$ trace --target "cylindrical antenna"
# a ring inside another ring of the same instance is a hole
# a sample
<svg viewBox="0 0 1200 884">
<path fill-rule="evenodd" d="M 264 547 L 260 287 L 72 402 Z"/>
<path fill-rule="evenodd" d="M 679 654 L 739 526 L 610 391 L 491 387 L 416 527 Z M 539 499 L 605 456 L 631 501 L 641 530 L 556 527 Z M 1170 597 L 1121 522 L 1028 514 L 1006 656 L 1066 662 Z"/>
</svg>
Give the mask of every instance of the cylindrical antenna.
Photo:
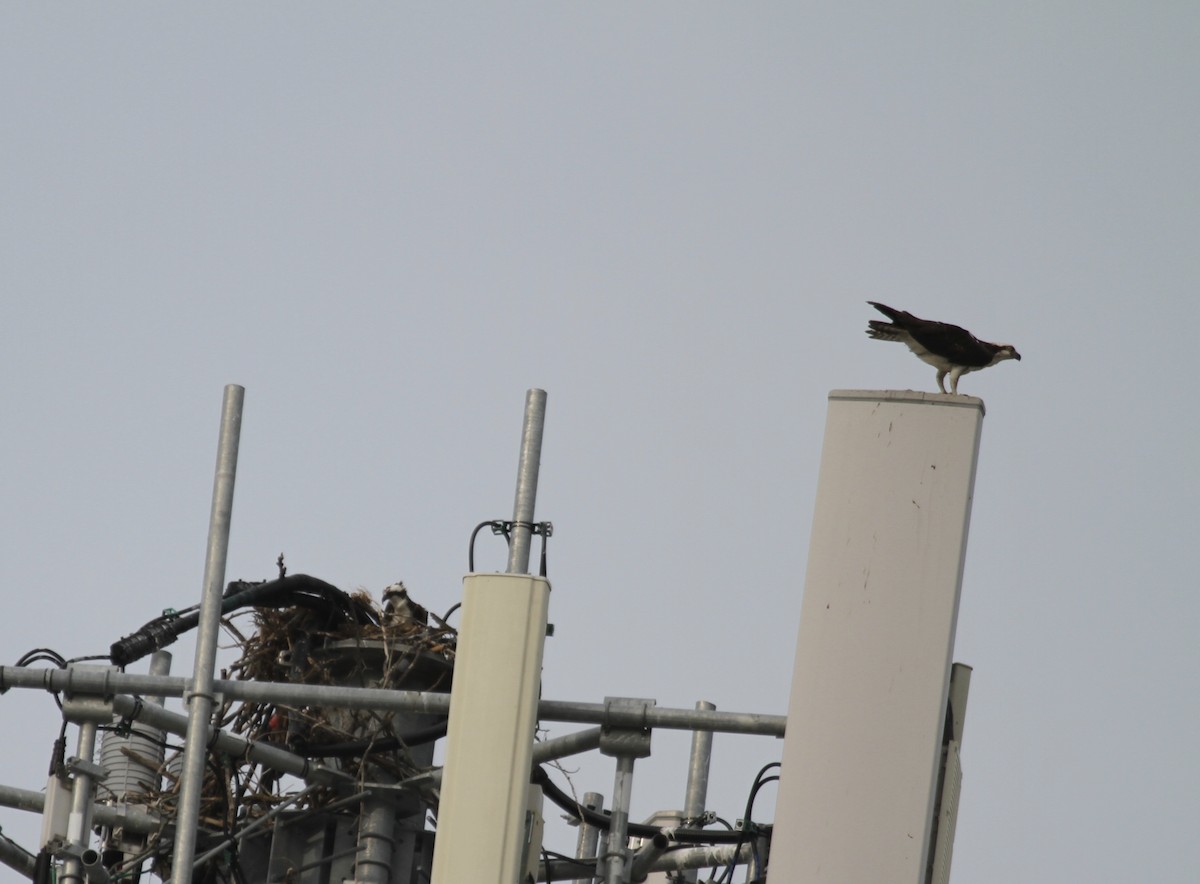
<svg viewBox="0 0 1200 884">
<path fill-rule="evenodd" d="M 187 702 L 189 713 L 176 824 L 176 834 L 172 859 L 172 884 L 191 884 L 196 845 L 200 800 L 214 704 L 213 688 L 220 623 L 222 595 L 226 567 L 244 395 L 244 387 L 230 384 L 225 387 L 212 501 L 192 686 Z"/>
<path fill-rule="evenodd" d="M 547 395 L 544 390 L 534 388 L 527 391 L 513 515 L 513 527 L 506 573 L 528 574 L 530 552 L 540 461 Z"/>
</svg>

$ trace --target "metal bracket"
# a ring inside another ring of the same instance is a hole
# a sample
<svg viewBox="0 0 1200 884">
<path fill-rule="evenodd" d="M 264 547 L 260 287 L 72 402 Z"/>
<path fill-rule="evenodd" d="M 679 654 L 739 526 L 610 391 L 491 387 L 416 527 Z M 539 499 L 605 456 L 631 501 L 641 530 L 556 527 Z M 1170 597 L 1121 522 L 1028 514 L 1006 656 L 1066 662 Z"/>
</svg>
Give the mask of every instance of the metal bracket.
<svg viewBox="0 0 1200 884">
<path fill-rule="evenodd" d="M 69 686 L 64 692 L 62 704 L 62 712 L 65 719 L 75 723 L 111 724 L 114 716 L 112 697 L 114 692 L 106 690 L 102 693 L 86 693 Z M 101 673 L 117 673 L 117 667 L 80 664 L 71 664 L 70 671 Z"/>
<path fill-rule="evenodd" d="M 656 700 L 648 699 L 605 697 L 605 714 L 602 726 L 599 749 L 602 754 L 614 757 L 643 758 L 651 755 L 651 728 L 645 724 L 648 710 L 656 705 Z M 643 723 L 639 725 L 614 724 L 612 718 L 628 722 L 632 714 Z M 610 713 L 621 713 L 614 716 Z"/>
<path fill-rule="evenodd" d="M 98 764 L 73 756 L 67 759 L 65 763 L 65 767 L 68 772 L 73 775 L 84 774 L 96 780 L 102 780 L 108 775 L 108 769 Z"/>
<path fill-rule="evenodd" d="M 214 719 L 219 713 L 220 709 L 224 707 L 225 697 L 221 692 L 213 691 L 212 693 L 206 694 L 193 690 L 194 680 L 188 679 L 183 690 L 181 698 L 181 702 L 184 708 L 190 710 L 192 699 L 197 697 L 206 698 L 211 702 L 213 709 L 212 714 Z"/>
</svg>

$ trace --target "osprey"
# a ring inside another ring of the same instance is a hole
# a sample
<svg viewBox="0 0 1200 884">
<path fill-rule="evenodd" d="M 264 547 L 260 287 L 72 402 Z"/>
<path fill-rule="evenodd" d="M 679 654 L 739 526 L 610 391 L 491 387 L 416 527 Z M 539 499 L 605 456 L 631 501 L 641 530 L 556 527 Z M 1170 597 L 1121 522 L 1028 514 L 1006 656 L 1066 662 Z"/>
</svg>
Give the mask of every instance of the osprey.
<svg viewBox="0 0 1200 884">
<path fill-rule="evenodd" d="M 411 599 L 403 582 L 399 581 L 385 588 L 382 594 L 384 613 L 388 621 L 396 625 L 401 621 L 411 621 L 424 625 L 428 625 L 428 610 Z"/>
<path fill-rule="evenodd" d="M 921 319 L 907 312 L 894 309 L 880 303 L 867 301 L 892 321 L 870 320 L 867 334 L 874 339 L 904 342 L 918 358 L 938 369 L 937 382 L 942 393 L 947 393 L 943 382 L 948 373 L 952 393 L 957 394 L 957 383 L 961 375 L 987 367 L 1007 359 L 1021 360 L 1021 356 L 1012 345 L 992 343 L 980 340 L 963 328 L 951 324 Z"/>
</svg>

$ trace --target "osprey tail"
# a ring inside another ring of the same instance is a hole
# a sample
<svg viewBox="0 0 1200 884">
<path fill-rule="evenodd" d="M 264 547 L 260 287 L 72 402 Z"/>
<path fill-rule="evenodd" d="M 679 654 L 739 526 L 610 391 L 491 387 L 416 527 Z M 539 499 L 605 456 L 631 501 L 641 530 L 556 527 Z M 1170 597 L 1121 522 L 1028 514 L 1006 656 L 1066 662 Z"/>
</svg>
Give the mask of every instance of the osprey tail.
<svg viewBox="0 0 1200 884">
<path fill-rule="evenodd" d="M 877 320 L 869 320 L 869 327 L 866 332 L 870 338 L 878 340 L 901 341 L 903 340 L 898 326 L 893 324 Z"/>
<path fill-rule="evenodd" d="M 898 325 L 903 326 L 914 321 L 919 321 L 914 315 L 905 311 L 895 309 L 881 303 L 868 301 L 867 303 L 874 307 Z M 875 325 L 879 321 L 875 321 L 870 324 Z"/>
<path fill-rule="evenodd" d="M 913 315 L 904 311 L 897 310 L 881 303 L 868 301 L 867 303 L 874 307 L 894 322 L 889 323 L 878 320 L 870 320 L 867 334 L 873 339 L 881 340 L 902 341 L 901 332 L 906 329 L 909 324 L 917 320 Z"/>
</svg>

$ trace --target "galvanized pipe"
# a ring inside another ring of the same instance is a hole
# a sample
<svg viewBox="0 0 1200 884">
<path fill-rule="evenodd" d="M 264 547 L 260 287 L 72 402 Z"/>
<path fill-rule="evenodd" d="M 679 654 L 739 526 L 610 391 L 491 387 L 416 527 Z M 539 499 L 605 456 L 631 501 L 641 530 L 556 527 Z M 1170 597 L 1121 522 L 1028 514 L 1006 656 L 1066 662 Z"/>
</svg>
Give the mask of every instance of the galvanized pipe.
<svg viewBox="0 0 1200 884">
<path fill-rule="evenodd" d="M 17 844 L 6 837 L 0 837 L 0 863 L 11 868 L 27 879 L 33 880 L 36 870 L 36 859 L 34 855 L 25 850 Z"/>
<path fill-rule="evenodd" d="M 770 839 L 765 836 L 754 836 L 746 846 L 752 849 L 744 861 L 746 866 L 746 882 L 752 882 L 763 880 L 767 865 L 763 860 L 766 859 L 770 844 Z"/>
<path fill-rule="evenodd" d="M 535 388 L 527 390 L 513 514 L 513 527 L 510 541 L 507 573 L 529 574 L 530 550 L 538 480 L 547 395 L 545 391 Z"/>
<path fill-rule="evenodd" d="M 299 777 L 308 783 L 338 787 L 353 787 L 356 781 L 351 775 L 263 742 L 254 741 L 217 729 L 210 738 L 211 751 L 230 757 L 252 761 L 277 771 Z M 138 720 L 158 729 L 178 735 L 186 734 L 191 719 L 153 704 L 139 704 L 136 698 L 126 695 L 116 695 L 113 699 L 113 710 L 123 715 L 132 715 Z"/>
<path fill-rule="evenodd" d="M 698 821 L 705 811 L 707 791 L 711 759 L 713 736 L 711 731 L 696 730 L 693 734 L 690 753 L 688 775 L 683 812 L 685 821 Z M 698 701 L 695 705 L 696 711 L 715 712 L 716 705 L 707 701 Z"/>
<path fill-rule="evenodd" d="M 541 700 L 538 707 L 539 720 L 607 725 L 611 727 L 693 730 L 784 737 L 787 716 L 659 707 L 625 710 L 600 703 Z M 295 706 L 320 705 L 332 708 L 377 709 L 381 711 L 402 710 L 431 714 L 447 714 L 450 696 L 443 694 L 375 689 L 216 679 L 212 684 L 214 693 L 227 699 Z M 56 692 L 65 691 L 110 695 L 121 692 L 180 697 L 190 688 L 190 680 L 178 677 L 157 678 L 152 676 L 114 672 L 88 672 L 43 668 L 0 666 L 0 690 L 11 688 L 30 688 Z"/>
<path fill-rule="evenodd" d="M 672 851 L 658 858 L 651 867 L 651 871 L 663 872 L 687 869 L 696 869 L 728 865 L 731 861 L 740 864 L 749 861 L 752 855 L 752 847 L 749 843 L 740 845 L 701 846 Z"/>
<path fill-rule="evenodd" d="M 602 728 L 594 727 L 559 737 L 535 743 L 533 749 L 532 762 L 537 764 L 589 751 L 599 746 L 602 733 Z"/>
<path fill-rule="evenodd" d="M 629 880 L 635 884 L 645 881 L 654 862 L 665 853 L 670 843 L 668 837 L 660 832 L 644 842 L 640 848 L 633 853 L 630 863 Z"/>
<path fill-rule="evenodd" d="M 148 669 L 149 676 L 158 677 L 168 676 L 172 667 L 173 656 L 171 652 L 159 649 L 151 653 Z M 163 706 L 166 698 L 162 696 L 147 696 L 145 700 L 159 706 Z"/>
<path fill-rule="evenodd" d="M 244 396 L 244 388 L 233 384 L 225 386 L 213 490 L 193 676 L 192 692 L 185 701 L 189 708 L 189 722 L 186 736 L 172 865 L 172 884 L 190 884 L 199 824 L 199 808 L 214 705 L 213 687 L 220 624 L 222 593 L 225 577 Z"/>
<path fill-rule="evenodd" d="M 535 743 L 532 750 L 532 764 L 536 765 L 572 755 L 589 751 L 598 747 L 603 730 L 597 726 L 560 737 Z M 442 781 L 444 772 L 441 767 L 409 778 L 402 782 L 407 785 L 427 784 L 438 787 Z"/>
<path fill-rule="evenodd" d="M 93 848 L 87 848 L 81 855 L 80 862 L 86 881 L 90 884 L 109 884 L 111 879 L 107 868 L 103 863 L 103 858 L 101 853 Z"/>
<path fill-rule="evenodd" d="M 631 802 L 633 773 L 635 758 L 629 755 L 618 755 L 616 759 L 616 770 L 614 780 L 611 821 L 607 839 L 604 861 L 601 865 L 605 868 L 604 879 L 605 884 L 623 884 L 628 881 L 627 871 L 629 807 Z"/>
<path fill-rule="evenodd" d="M 396 806 L 387 796 L 368 793 L 363 799 L 358 820 L 358 847 L 354 875 L 354 884 L 389 884 L 392 876 L 392 863 L 396 845 Z"/>
<path fill-rule="evenodd" d="M 690 847 L 672 850 L 654 860 L 649 869 L 650 873 L 661 872 L 674 872 L 682 870 L 727 866 L 732 861 L 743 864 L 751 861 L 753 847 L 749 844 L 743 844 L 739 846 L 731 845 Z M 562 881 L 591 882 L 590 878 L 580 879 L 573 877 L 577 872 L 562 864 L 553 864 L 553 874 L 546 863 L 539 863 L 538 882 Z M 593 856 L 585 856 L 582 860 L 595 862 L 597 858 Z"/>
<path fill-rule="evenodd" d="M 583 723 L 597 723 L 620 728 L 641 728 L 687 730 L 700 730 L 725 733 L 735 733 L 782 737 L 786 726 L 786 716 L 751 713 L 741 713 L 653 707 L 642 709 L 625 709 L 608 707 L 604 704 L 543 700 L 539 704 L 539 716 L 541 720 Z"/>
<path fill-rule="evenodd" d="M 86 848 L 91 826 L 94 786 L 94 777 L 84 769 L 78 768 L 74 770 L 70 812 L 67 825 L 66 840 L 70 846 L 77 848 L 78 853 L 67 857 L 63 864 L 62 871 L 57 880 L 63 884 L 70 881 L 83 882 L 83 868 L 78 855 Z M 97 732 L 97 724 L 93 721 L 84 721 L 79 724 L 79 731 L 76 758 L 86 766 L 91 766 L 94 758 Z"/>
<path fill-rule="evenodd" d="M 575 859 L 590 861 L 595 865 L 600 829 L 580 821 Z M 604 805 L 604 795 L 594 792 L 586 792 L 583 798 L 583 806 L 602 813 Z M 592 884 L 597 880 L 594 876 L 590 875 L 586 877 L 573 879 L 576 884 Z"/>
<path fill-rule="evenodd" d="M 713 740 L 713 733 L 709 731 L 694 731 L 692 738 L 684 805 L 683 809 L 684 825 L 697 828 L 701 827 L 701 819 L 705 811 Z M 695 707 L 697 711 L 715 712 L 716 707 L 713 703 L 701 700 L 696 702 Z M 683 873 L 684 880 L 692 884 L 697 880 L 696 870 L 688 870 Z"/>
<path fill-rule="evenodd" d="M 94 823 L 106 826 L 121 826 L 131 833 L 147 834 L 159 831 L 162 826 L 162 819 L 156 814 L 152 814 L 142 810 L 126 807 L 114 807 L 102 804 L 93 804 L 92 810 Z M 40 814 L 44 812 L 46 796 L 44 792 L 0 785 L 0 806 L 27 811 Z"/>
</svg>

